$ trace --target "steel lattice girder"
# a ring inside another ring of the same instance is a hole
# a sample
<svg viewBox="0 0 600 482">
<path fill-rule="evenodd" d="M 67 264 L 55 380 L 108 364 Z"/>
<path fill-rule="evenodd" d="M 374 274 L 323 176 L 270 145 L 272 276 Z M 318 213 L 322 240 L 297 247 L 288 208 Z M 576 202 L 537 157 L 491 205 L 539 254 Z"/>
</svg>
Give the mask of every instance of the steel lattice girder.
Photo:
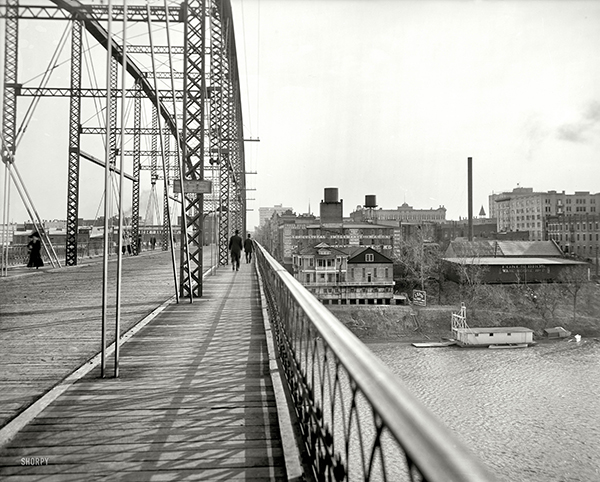
<svg viewBox="0 0 600 482">
<path fill-rule="evenodd" d="M 139 126 L 141 127 L 125 128 L 124 131 L 125 135 L 130 135 L 134 136 L 139 135 L 158 135 L 158 129 L 155 130 L 149 127 L 143 127 Z M 106 135 L 106 128 L 102 127 L 80 127 L 80 134 L 95 134 Z M 171 133 L 169 129 L 163 128 L 162 132 L 164 136 L 165 135 L 170 135 Z M 136 97 L 136 103 L 139 98 L 140 97 Z"/>
<path fill-rule="evenodd" d="M 189 180 L 203 179 L 203 165 L 205 126 L 204 111 L 206 96 L 205 64 L 206 40 L 205 29 L 206 7 L 205 0 L 192 0 L 186 3 L 187 8 L 184 14 L 185 29 L 184 34 L 185 49 L 184 66 L 184 107 L 183 146 L 184 179 Z M 202 259 L 203 225 L 203 194 L 186 193 L 187 202 L 182 222 L 186 224 L 182 232 L 182 239 L 186 239 L 189 251 L 189 265 L 185 256 L 181 255 L 181 283 L 180 290 L 181 296 L 202 296 Z"/>
<path fill-rule="evenodd" d="M 99 24 L 98 20 L 88 16 L 82 4 L 76 0 L 50 0 L 52 3 L 74 15 L 78 14 L 79 18 L 83 21 L 86 29 L 96 40 L 101 45 L 106 48 L 110 40 L 111 46 L 111 52 L 113 57 L 119 64 L 123 64 L 123 48 L 112 39 L 108 40 L 108 34 L 105 28 Z M 147 98 L 154 104 L 159 103 L 161 112 L 167 126 L 175 135 L 176 131 L 176 125 L 173 117 L 167 113 L 170 112 L 162 102 L 161 98 L 166 95 L 170 95 L 170 91 L 157 94 L 152 86 L 145 77 L 143 72 L 128 52 L 127 57 L 127 71 L 133 78 L 139 82 L 142 90 Z"/>
<path fill-rule="evenodd" d="M 49 20 L 73 20 L 77 18 L 91 18 L 95 20 L 108 20 L 108 7 L 104 5 L 84 5 L 80 4 L 76 9 L 64 10 L 60 8 L 49 6 L 43 6 L 23 5 L 18 7 L 17 14 L 18 18 L 24 19 Z M 148 18 L 146 7 L 142 6 L 129 5 L 127 9 L 127 18 L 128 22 L 147 22 Z M 153 21 L 162 22 L 166 22 L 166 13 L 164 7 L 150 7 L 152 19 Z M 112 5 L 112 19 L 115 21 L 124 21 L 124 7 L 119 5 Z M 180 15 L 180 7 L 169 7 L 168 12 L 170 21 L 178 22 Z M 0 6 L 0 18 L 8 18 L 8 8 L 4 6 Z"/>
<path fill-rule="evenodd" d="M 65 264 L 70 267 L 77 264 L 78 209 L 80 160 L 80 128 L 81 98 L 77 95 L 71 95 L 70 100 L 69 143 L 69 153 L 67 207 L 66 242 Z M 83 25 L 81 21 L 75 20 L 72 27 L 71 74 L 71 88 L 76 90 L 80 88 L 81 82 L 82 40 Z"/>
<path fill-rule="evenodd" d="M 141 246 L 139 228 L 139 214 L 140 192 L 140 183 L 141 161 L 140 149 L 141 141 L 141 107 L 142 93 L 140 87 L 139 82 L 136 82 L 136 87 L 137 95 L 134 102 L 134 128 L 133 149 L 134 153 L 133 166 L 133 176 L 135 180 L 132 187 L 132 219 L 131 224 L 132 248 L 135 255 L 139 255 L 139 250 Z"/>
<path fill-rule="evenodd" d="M 215 152 L 219 157 L 220 174 L 219 181 L 219 209 L 221 214 L 219 226 L 219 264 L 227 264 L 228 260 L 227 239 L 236 228 L 245 234 L 246 203 L 244 190 L 245 184 L 245 168 L 239 80 L 231 7 L 229 0 L 218 1 L 211 11 L 211 84 L 210 88 L 211 98 L 211 152 Z"/>
<path fill-rule="evenodd" d="M 186 86 L 184 90 L 185 114 L 196 126 L 186 123 L 187 134 L 181 139 L 181 147 L 184 151 L 185 177 L 189 179 L 203 178 L 204 143 L 207 136 L 205 127 L 204 108 L 207 95 L 205 60 L 207 51 L 204 21 L 206 10 L 205 0 L 196 0 L 186 5 L 181 13 L 195 26 L 186 25 L 185 46 L 185 60 L 187 67 L 185 73 Z M 220 94 L 223 100 L 221 118 L 218 123 L 219 142 L 228 152 L 227 159 L 220 162 L 221 178 L 235 187 L 237 193 L 243 185 L 244 165 L 241 122 L 236 122 L 237 118 L 241 119 L 241 106 L 239 96 L 239 84 L 231 10 L 228 0 L 213 2 L 210 15 L 218 18 L 215 39 L 219 36 L 221 48 L 218 62 L 222 63 Z M 195 290 L 194 283 L 199 287 L 201 282 L 201 257 L 202 233 L 203 195 L 188 194 L 187 198 L 192 201 L 186 208 L 186 228 L 190 227 L 192 231 L 186 230 L 196 245 L 189 254 L 200 262 L 191 267 L 191 275 L 187 282 L 189 291 Z M 96 18 L 90 17 L 76 0 L 51 0 L 57 5 L 82 21 L 86 29 L 105 48 L 110 41 L 113 57 L 120 65 L 123 55 L 122 47 L 107 38 L 107 33 Z M 127 55 L 127 71 L 138 81 L 145 95 L 155 104 L 160 104 L 162 113 L 171 132 L 176 134 L 176 125 L 174 117 L 170 115 L 160 100 L 160 93 L 156 93 L 134 61 Z M 9 58 L 5 59 L 5 78 L 10 80 L 6 84 L 5 106 L 10 112 L 10 96 L 16 104 L 17 93 L 23 94 L 27 91 L 17 84 L 16 73 L 16 47 L 15 58 L 11 69 Z M 227 223 L 230 211 L 245 219 L 245 210 L 230 204 L 229 195 L 220 188 L 219 208 Z M 226 246 L 228 233 L 220 232 L 219 244 Z M 8 0 L 7 18 L 12 7 L 18 8 L 17 0 Z M 72 95 L 71 88 L 61 92 L 55 89 L 55 95 Z M 240 195 L 232 195 L 233 202 L 245 202 Z M 99 95 L 91 89 L 84 94 L 94 96 Z M 17 9 L 13 19 L 16 32 Z M 4 126 L 9 118 L 4 115 Z M 235 225 L 243 225 L 238 220 Z M 201 294 L 201 289 L 194 294 Z M 16 34 L 14 40 L 16 46 Z"/>
<path fill-rule="evenodd" d="M 13 162 L 14 158 L 16 127 L 16 107 L 17 97 L 14 87 L 17 82 L 18 46 L 18 21 L 17 17 L 18 9 L 18 0 L 7 0 L 6 8 L 7 14 L 5 25 L 5 47 L 4 70 L 4 98 L 2 122 L 3 145 L 1 155 L 4 162 Z"/>
<path fill-rule="evenodd" d="M 224 43 L 221 18 L 221 9 L 215 6 L 211 11 L 211 48 L 210 77 L 210 140 L 211 152 L 216 153 L 219 167 L 218 190 L 219 200 L 216 209 L 219 213 L 218 237 L 219 241 L 219 265 L 226 265 L 228 261 L 229 217 L 230 212 L 228 202 L 229 175 L 225 167 L 229 156 L 226 146 L 222 140 L 224 136 L 222 130 L 227 129 L 225 109 L 223 99 L 226 86 L 223 73 L 224 67 Z"/>
<path fill-rule="evenodd" d="M 106 98 L 107 93 L 107 89 L 85 88 L 78 89 L 62 87 L 48 87 L 44 88 L 32 87 L 24 87 L 20 85 L 15 86 L 16 95 L 24 97 L 68 97 L 74 95 L 81 97 L 100 98 Z M 158 98 L 171 98 L 171 90 L 158 90 Z M 131 98 L 135 98 L 137 94 L 135 89 L 126 89 L 126 97 Z M 177 89 L 175 92 L 176 99 L 181 101 L 183 98 L 183 92 Z M 144 78 L 148 78 L 143 72 L 142 74 Z M 161 110 L 165 107 L 163 106 Z"/>
<path fill-rule="evenodd" d="M 160 153 L 158 150 L 158 113 L 155 105 L 153 105 L 152 110 L 152 128 L 155 133 L 151 139 L 151 151 L 148 153 L 151 157 L 151 181 L 154 186 L 157 177 L 158 157 Z"/>
<path fill-rule="evenodd" d="M 169 218 L 170 214 L 169 209 L 169 202 L 168 193 L 164 193 L 163 198 L 163 219 L 162 242 L 162 250 L 165 251 L 169 249 L 171 239 L 169 235 Z M 170 156 L 169 154 L 170 144 L 170 136 L 164 136 L 164 148 L 163 165 L 164 165 L 167 178 L 166 184 L 169 185 Z"/>
</svg>

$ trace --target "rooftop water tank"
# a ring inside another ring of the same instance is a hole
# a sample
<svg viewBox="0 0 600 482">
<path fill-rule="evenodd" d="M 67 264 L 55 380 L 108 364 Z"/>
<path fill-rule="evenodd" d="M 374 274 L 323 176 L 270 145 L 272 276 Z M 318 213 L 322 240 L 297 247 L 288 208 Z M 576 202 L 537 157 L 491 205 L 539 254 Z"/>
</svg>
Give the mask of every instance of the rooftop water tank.
<svg viewBox="0 0 600 482">
<path fill-rule="evenodd" d="M 376 195 L 366 195 L 365 198 L 365 203 L 364 207 L 367 208 L 376 208 L 377 206 L 376 199 Z"/>
<path fill-rule="evenodd" d="M 337 203 L 338 201 L 338 188 L 325 188 L 324 191 L 324 202 L 327 203 Z"/>
</svg>

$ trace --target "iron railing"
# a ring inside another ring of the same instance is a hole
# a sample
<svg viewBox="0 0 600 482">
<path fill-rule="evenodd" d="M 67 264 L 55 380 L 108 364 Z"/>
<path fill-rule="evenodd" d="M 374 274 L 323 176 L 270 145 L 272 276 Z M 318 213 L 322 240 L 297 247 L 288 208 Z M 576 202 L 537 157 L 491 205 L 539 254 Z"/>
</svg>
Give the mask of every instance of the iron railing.
<svg viewBox="0 0 600 482">
<path fill-rule="evenodd" d="M 13 267 L 27 265 L 29 258 L 29 250 L 27 245 L 23 244 L 17 244 L 4 247 L 4 254 L 3 263 L 8 267 Z M 77 255 L 79 260 L 96 255 L 102 254 L 97 252 L 98 250 L 88 246 L 86 243 L 79 243 Z M 65 246 L 54 246 L 54 249 L 61 263 L 64 263 L 66 250 Z M 51 262 L 46 252 L 42 249 L 40 253 L 45 265 L 51 266 Z"/>
<path fill-rule="evenodd" d="M 309 463 L 316 480 L 333 480 L 444 481 L 483 482 L 497 480 L 473 454 L 420 402 L 406 389 L 398 378 L 354 335 L 314 297 L 261 246 L 256 242 L 258 265 L 276 340 L 279 359 L 286 378 Z"/>
<path fill-rule="evenodd" d="M 29 259 L 29 250 L 27 245 L 21 244 L 13 244 L 4 247 L 4 254 L 1 262 L 7 267 L 27 266 Z M 88 258 L 92 258 L 102 256 L 103 252 L 103 242 L 93 243 L 78 242 L 77 257 L 79 262 Z M 63 245 L 53 247 L 61 263 L 65 263 L 65 257 L 66 247 Z M 41 257 L 47 267 L 52 265 L 45 250 L 41 250 Z M 140 252 L 152 249 L 149 242 L 146 241 L 140 245 Z M 117 253 L 117 249 L 114 245 L 109 254 L 113 255 Z M 160 249 L 161 244 L 156 244 L 156 249 Z"/>
</svg>

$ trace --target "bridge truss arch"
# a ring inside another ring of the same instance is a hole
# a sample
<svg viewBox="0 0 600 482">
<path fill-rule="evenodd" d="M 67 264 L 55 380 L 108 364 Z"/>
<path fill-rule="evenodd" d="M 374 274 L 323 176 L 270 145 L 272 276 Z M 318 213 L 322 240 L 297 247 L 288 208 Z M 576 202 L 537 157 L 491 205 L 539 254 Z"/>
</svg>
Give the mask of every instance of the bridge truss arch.
<svg viewBox="0 0 600 482">
<path fill-rule="evenodd" d="M 135 81 L 136 88 L 130 95 L 135 98 L 133 137 L 133 155 L 132 232 L 139 217 L 140 134 L 145 130 L 140 124 L 139 111 L 142 98 L 148 99 L 160 114 L 168 131 L 180 146 L 182 173 L 175 169 L 172 182 L 183 175 L 183 186 L 195 186 L 191 181 L 212 181 L 212 193 L 185 191 L 181 214 L 181 246 L 179 290 L 181 296 L 202 296 L 202 247 L 205 242 L 204 219 L 212 215 L 217 221 L 218 263 L 223 265 L 228 263 L 228 239 L 236 228 L 244 233 L 246 229 L 246 190 L 242 111 L 232 11 L 229 0 L 188 0 L 175 7 L 152 7 L 128 6 L 127 22 L 183 22 L 183 45 L 170 46 L 171 53 L 183 55 L 183 71 L 179 76 L 183 83 L 174 96 L 176 106 L 171 101 L 171 92 L 157 90 L 148 79 L 166 72 L 145 72 L 131 53 L 149 52 L 149 44 L 125 48 L 114 35 L 109 37 L 107 28 L 108 10 L 105 5 L 85 4 L 76 0 L 51 0 L 44 5 L 20 4 L 19 0 L 8 0 L 0 8 L 0 17 L 5 19 L 4 94 L 2 125 L 3 139 L 2 158 L 5 163 L 14 162 L 18 97 L 22 95 L 39 96 L 68 95 L 70 100 L 69 141 L 68 163 L 66 263 L 71 266 L 77 263 L 77 246 L 79 183 L 80 140 L 82 133 L 90 132 L 81 127 L 81 101 L 85 96 L 99 96 L 97 92 L 81 88 L 82 66 L 82 32 L 84 28 L 106 50 L 109 45 L 113 60 L 111 68 L 111 82 L 116 89 L 118 65 L 122 63 L 125 50 L 127 72 Z M 31 89 L 19 83 L 17 76 L 19 51 L 19 22 L 28 19 L 68 20 L 72 22 L 70 86 L 59 89 Z M 112 21 L 122 21 L 125 13 L 122 5 L 113 5 Z M 111 131 L 117 132 L 116 104 L 111 103 Z M 115 136 L 106 141 L 111 143 L 113 156 L 117 153 Z M 165 53 L 165 46 L 155 46 L 153 52 Z M 183 122 L 178 122 L 178 112 L 183 112 Z M 189 256 L 183 254 L 187 244 Z"/>
</svg>

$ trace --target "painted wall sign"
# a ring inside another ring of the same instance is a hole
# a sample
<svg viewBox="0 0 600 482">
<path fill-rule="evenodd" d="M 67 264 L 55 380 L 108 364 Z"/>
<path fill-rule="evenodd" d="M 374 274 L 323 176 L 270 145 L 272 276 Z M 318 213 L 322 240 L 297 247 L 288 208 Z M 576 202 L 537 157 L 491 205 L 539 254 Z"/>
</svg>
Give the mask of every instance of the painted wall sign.
<svg viewBox="0 0 600 482">
<path fill-rule="evenodd" d="M 413 304 L 420 306 L 426 306 L 426 291 L 418 290 L 413 290 Z"/>
</svg>

